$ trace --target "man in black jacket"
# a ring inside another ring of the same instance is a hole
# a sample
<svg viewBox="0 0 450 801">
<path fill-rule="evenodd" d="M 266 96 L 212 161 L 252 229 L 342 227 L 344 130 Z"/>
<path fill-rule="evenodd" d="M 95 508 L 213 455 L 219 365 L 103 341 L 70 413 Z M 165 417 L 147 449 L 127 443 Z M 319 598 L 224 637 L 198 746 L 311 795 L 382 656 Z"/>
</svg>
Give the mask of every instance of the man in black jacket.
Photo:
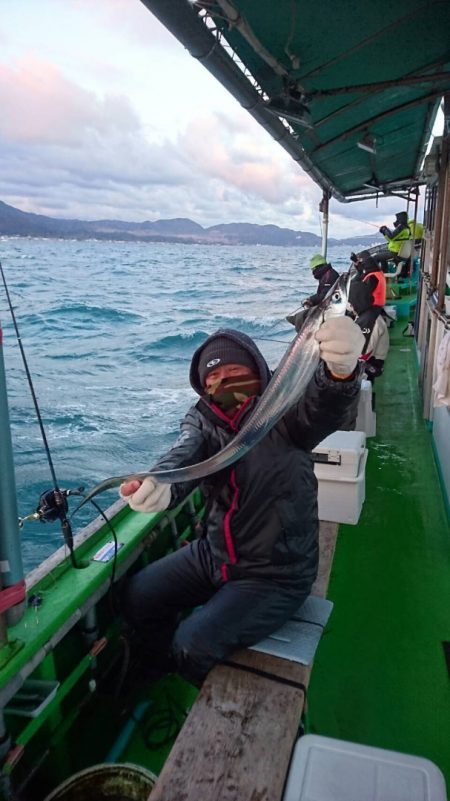
<svg viewBox="0 0 450 801">
<path fill-rule="evenodd" d="M 302 305 L 307 308 L 318 305 L 322 301 L 329 290 L 334 284 L 339 277 L 338 273 L 326 259 L 322 254 L 315 254 L 310 260 L 310 268 L 314 277 L 318 282 L 318 287 L 317 292 L 304 300 Z"/>
<path fill-rule="evenodd" d="M 201 481 L 169 485 L 150 478 L 124 483 L 119 491 L 135 511 L 156 512 L 175 507 L 199 484 L 206 499 L 207 517 L 203 536 L 144 568 L 128 580 L 122 595 L 124 615 L 143 640 L 142 656 L 149 668 L 174 669 L 198 685 L 214 664 L 227 658 L 233 650 L 254 644 L 286 622 L 309 594 L 317 573 L 318 555 L 317 485 L 310 452 L 322 439 L 355 417 L 360 385 L 360 370 L 357 364 L 364 340 L 358 326 L 347 316 L 325 322 L 317 333 L 322 359 L 302 398 L 246 455 L 231 466 Z M 244 334 L 231 329 L 223 329 L 210 336 L 194 354 L 190 370 L 190 383 L 201 398 L 181 422 L 181 434 L 173 446 L 157 463 L 154 468 L 175 468 L 199 462 L 220 451 L 235 435 L 252 412 L 272 377 L 264 358 L 252 340 Z M 195 607 L 195 611 L 180 621 L 180 614 Z"/>
<path fill-rule="evenodd" d="M 287 316 L 286 320 L 294 326 L 298 332 L 305 321 L 309 309 L 319 304 L 325 297 L 329 290 L 334 284 L 339 277 L 338 273 L 326 259 L 322 254 L 316 254 L 310 258 L 310 268 L 314 277 L 318 282 L 317 292 L 302 301 L 303 310 Z"/>
</svg>

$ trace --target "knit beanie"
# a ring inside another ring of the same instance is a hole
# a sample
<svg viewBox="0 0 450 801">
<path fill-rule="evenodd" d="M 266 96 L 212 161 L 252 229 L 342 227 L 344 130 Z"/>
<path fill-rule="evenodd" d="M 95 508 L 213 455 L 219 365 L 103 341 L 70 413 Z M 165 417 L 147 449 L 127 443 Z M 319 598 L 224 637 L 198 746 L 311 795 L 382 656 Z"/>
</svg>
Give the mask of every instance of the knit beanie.
<svg viewBox="0 0 450 801">
<path fill-rule="evenodd" d="M 313 270 L 320 266 L 328 264 L 326 259 L 323 255 L 319 254 L 315 254 L 310 260 L 309 265 L 311 270 Z"/>
<path fill-rule="evenodd" d="M 208 374 L 213 370 L 224 365 L 231 364 L 238 364 L 248 367 L 257 375 L 259 375 L 259 370 L 255 360 L 249 352 L 235 341 L 224 336 L 218 336 L 206 344 L 199 357 L 198 366 L 198 371 L 201 385 L 205 387 L 205 381 Z"/>
</svg>

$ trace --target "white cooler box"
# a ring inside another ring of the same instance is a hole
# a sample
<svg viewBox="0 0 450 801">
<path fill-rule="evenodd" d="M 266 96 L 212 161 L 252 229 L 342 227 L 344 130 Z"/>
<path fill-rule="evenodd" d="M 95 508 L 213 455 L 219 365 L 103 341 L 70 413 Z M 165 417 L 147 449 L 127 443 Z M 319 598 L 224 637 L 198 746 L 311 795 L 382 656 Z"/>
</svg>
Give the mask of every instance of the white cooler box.
<svg viewBox="0 0 450 801">
<path fill-rule="evenodd" d="M 361 431 L 336 431 L 321 442 L 312 452 L 312 456 L 315 463 L 314 469 L 318 482 L 318 503 L 319 519 L 339 523 L 354 524 L 358 522 L 365 496 L 365 469 L 368 451 L 365 447 L 365 433 Z"/>
<path fill-rule="evenodd" d="M 316 735 L 305 735 L 296 743 L 289 771 L 283 801 L 446 801 L 447 797 L 444 776 L 438 767 L 427 759 L 420 757 Z"/>
<path fill-rule="evenodd" d="M 360 395 L 358 405 L 356 425 L 355 427 L 357 431 L 361 431 L 365 433 L 366 437 L 371 437 L 376 435 L 376 414 L 373 408 L 373 390 L 372 383 L 367 380 L 362 380 Z"/>
</svg>

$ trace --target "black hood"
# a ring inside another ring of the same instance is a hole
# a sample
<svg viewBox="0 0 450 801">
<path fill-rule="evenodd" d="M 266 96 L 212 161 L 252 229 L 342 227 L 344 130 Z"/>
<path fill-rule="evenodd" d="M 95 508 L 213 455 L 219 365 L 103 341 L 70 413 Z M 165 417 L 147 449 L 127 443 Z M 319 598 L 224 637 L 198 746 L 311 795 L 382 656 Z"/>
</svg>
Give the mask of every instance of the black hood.
<svg viewBox="0 0 450 801">
<path fill-rule="evenodd" d="M 357 268 L 360 274 L 366 275 L 370 273 L 379 271 L 379 267 L 373 257 L 369 254 L 366 258 L 356 265 Z"/>
<path fill-rule="evenodd" d="M 395 224 L 396 226 L 402 224 L 407 225 L 408 221 L 408 217 L 407 212 L 400 212 L 395 215 Z"/>
<path fill-rule="evenodd" d="M 241 347 L 247 350 L 257 365 L 261 382 L 261 391 L 264 391 L 271 377 L 269 368 L 264 358 L 258 348 L 250 337 L 243 333 L 237 330 L 224 328 L 218 330 L 208 337 L 205 341 L 194 353 L 192 358 L 189 377 L 191 385 L 198 395 L 202 396 L 204 393 L 204 389 L 200 381 L 199 372 L 199 363 L 200 355 L 206 345 L 216 338 L 221 337 L 229 338 L 231 341 L 235 342 Z"/>
</svg>

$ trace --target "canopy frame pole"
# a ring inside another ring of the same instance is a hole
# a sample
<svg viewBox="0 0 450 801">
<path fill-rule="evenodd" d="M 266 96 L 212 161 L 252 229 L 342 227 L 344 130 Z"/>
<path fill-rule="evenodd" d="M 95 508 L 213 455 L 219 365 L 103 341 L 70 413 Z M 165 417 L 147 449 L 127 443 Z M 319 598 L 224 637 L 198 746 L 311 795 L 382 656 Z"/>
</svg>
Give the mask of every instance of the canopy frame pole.
<svg viewBox="0 0 450 801">
<path fill-rule="evenodd" d="M 326 258 L 327 254 L 328 236 L 329 214 L 329 201 L 330 195 L 327 190 L 323 190 L 323 194 L 322 199 L 319 205 L 319 211 L 323 214 L 322 239 L 322 247 L 321 251 L 324 258 Z"/>
</svg>

